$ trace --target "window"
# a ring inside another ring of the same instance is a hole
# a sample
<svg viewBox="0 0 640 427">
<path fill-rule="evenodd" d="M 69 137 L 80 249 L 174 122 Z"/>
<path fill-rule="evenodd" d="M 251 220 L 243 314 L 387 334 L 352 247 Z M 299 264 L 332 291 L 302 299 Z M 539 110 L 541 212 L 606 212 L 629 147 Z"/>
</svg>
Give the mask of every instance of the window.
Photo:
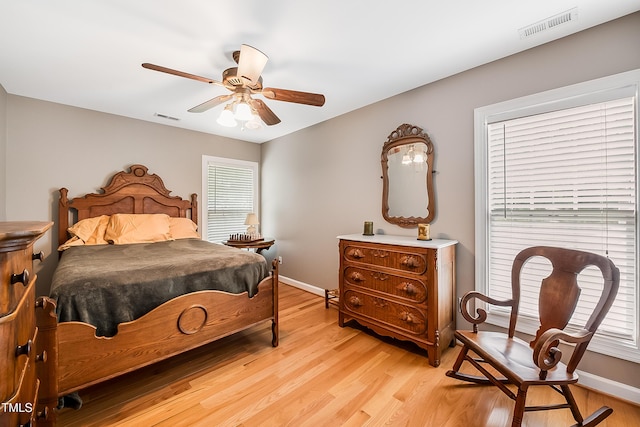
<svg viewBox="0 0 640 427">
<path fill-rule="evenodd" d="M 510 274 L 513 258 L 521 249 L 536 245 L 562 246 L 602 254 L 612 259 L 621 272 L 620 288 L 615 302 L 591 343 L 590 349 L 634 361 L 640 361 L 639 351 L 637 173 L 638 89 L 640 85 L 640 70 L 477 109 L 475 113 L 476 154 L 476 289 L 495 298 L 504 299 L 511 297 Z M 551 270 L 541 261 L 532 260 L 523 276 L 519 330 L 533 335 L 537 321 L 538 284 Z M 585 324 L 599 294 L 600 270 L 589 268 L 581 277 L 582 293 L 575 313 L 568 326 Z M 488 322 L 502 326 L 508 325 L 507 312 L 501 307 L 488 307 L 490 311 Z"/>
<path fill-rule="evenodd" d="M 245 223 L 247 214 L 253 212 L 257 214 L 258 200 L 257 194 L 258 184 L 258 164 L 253 162 L 207 156 L 203 156 L 203 180 L 202 235 L 207 241 L 219 243 L 228 239 L 230 234 L 246 232 L 247 227 Z"/>
</svg>

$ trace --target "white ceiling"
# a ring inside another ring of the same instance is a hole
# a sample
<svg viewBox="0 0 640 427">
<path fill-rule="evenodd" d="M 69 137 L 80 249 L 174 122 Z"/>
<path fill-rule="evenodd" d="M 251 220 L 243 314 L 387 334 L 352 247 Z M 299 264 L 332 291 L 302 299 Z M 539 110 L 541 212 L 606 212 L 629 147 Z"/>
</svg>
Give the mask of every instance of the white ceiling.
<svg viewBox="0 0 640 427">
<path fill-rule="evenodd" d="M 312 125 L 431 82 L 640 10 L 640 0 L 393 0 L 325 0 L 312 2 L 291 0 L 243 0 L 227 1 L 201 0 L 19 0 L 0 0 L 0 83 L 8 93 L 259 143 Z M 202 113 L 190 113 L 186 110 L 227 91 L 221 87 L 145 69 L 140 64 L 148 62 L 218 80 L 223 70 L 236 65 L 230 55 L 244 43 L 256 47 L 270 56 L 262 75 L 266 86 L 325 94 L 327 103 L 321 108 L 260 98 L 279 116 L 283 123 L 257 130 L 228 129 L 215 123 L 223 105 Z M 578 19 L 521 40 L 519 29 L 577 7 Z M 177 122 L 155 117 L 154 112 L 181 119 Z"/>
</svg>

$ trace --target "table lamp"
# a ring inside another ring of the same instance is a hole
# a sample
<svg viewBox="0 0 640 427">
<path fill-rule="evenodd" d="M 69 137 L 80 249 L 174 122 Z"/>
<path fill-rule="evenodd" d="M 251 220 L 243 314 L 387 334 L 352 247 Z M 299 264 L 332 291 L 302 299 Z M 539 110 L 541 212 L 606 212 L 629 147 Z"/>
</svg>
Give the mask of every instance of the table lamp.
<svg viewBox="0 0 640 427">
<path fill-rule="evenodd" d="M 247 234 L 256 234 L 257 232 L 257 227 L 256 227 L 259 223 L 257 215 L 254 213 L 248 213 L 245 221 L 245 225 L 248 225 L 247 232 Z"/>
</svg>

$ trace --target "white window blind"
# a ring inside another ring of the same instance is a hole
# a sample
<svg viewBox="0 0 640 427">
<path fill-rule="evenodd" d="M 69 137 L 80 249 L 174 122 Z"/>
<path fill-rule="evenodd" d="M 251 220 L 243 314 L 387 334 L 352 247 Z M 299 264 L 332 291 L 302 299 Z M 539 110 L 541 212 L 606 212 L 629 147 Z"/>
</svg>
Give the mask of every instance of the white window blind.
<svg viewBox="0 0 640 427">
<path fill-rule="evenodd" d="M 609 256 L 621 271 L 620 292 L 598 332 L 635 342 L 636 312 L 633 308 L 636 298 L 636 231 L 634 112 L 634 98 L 617 100 L 488 124 L 489 157 L 490 249 L 492 255 L 489 268 L 489 294 L 496 298 L 505 299 L 511 296 L 510 276 L 511 262 L 517 253 L 528 246 L 545 245 L 570 247 Z M 602 280 L 596 268 L 586 271 L 580 284 L 583 289 L 578 307 L 570 323 L 583 327 L 596 304 Z M 521 314 L 537 317 L 538 284 L 551 270 L 538 261 L 539 265 L 530 265 L 523 278 Z"/>
<path fill-rule="evenodd" d="M 638 293 L 637 142 L 637 96 L 640 73 L 636 71 L 476 110 L 476 199 L 477 289 L 497 299 L 511 298 L 511 268 L 515 255 L 527 246 L 544 245 L 572 248 L 604 255 L 610 258 L 620 270 L 620 286 L 616 300 L 591 343 L 590 350 L 640 362 Z M 539 283 L 551 272 L 551 266 L 541 259 L 532 259 L 523 269 L 518 331 L 533 334 L 537 326 Z M 580 327 L 585 324 L 600 294 L 602 279 L 598 268 L 590 267 L 580 275 L 581 296 L 569 327 Z M 506 327 L 508 321 L 504 307 L 488 306 L 490 323 Z"/>
<path fill-rule="evenodd" d="M 228 159 L 208 158 L 203 162 L 204 172 L 204 185 L 203 192 L 206 196 L 206 209 L 205 213 L 206 227 L 205 233 L 207 241 L 219 243 L 228 239 L 230 234 L 246 232 L 247 226 L 245 222 L 247 214 L 252 212 L 257 213 L 257 163 L 236 161 Z"/>
</svg>

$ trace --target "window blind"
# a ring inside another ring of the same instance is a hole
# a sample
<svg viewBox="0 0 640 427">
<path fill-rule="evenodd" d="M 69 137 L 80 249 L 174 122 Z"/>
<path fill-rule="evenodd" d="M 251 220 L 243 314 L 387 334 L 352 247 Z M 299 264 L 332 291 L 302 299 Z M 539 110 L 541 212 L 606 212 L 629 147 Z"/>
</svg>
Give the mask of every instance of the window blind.
<svg viewBox="0 0 640 427">
<path fill-rule="evenodd" d="M 207 225 L 206 236 L 208 241 L 219 243 L 228 239 L 230 234 L 245 232 L 248 227 L 244 224 L 248 213 L 256 212 L 255 199 L 255 168 L 251 166 L 220 164 L 208 161 L 206 178 L 207 206 Z"/>
<path fill-rule="evenodd" d="M 495 122 L 487 124 L 488 159 L 488 294 L 499 299 L 511 298 L 510 274 L 512 262 L 517 252 L 529 246 L 544 245 L 574 248 L 609 256 L 620 270 L 620 288 L 612 308 L 599 329 L 598 334 L 617 338 L 636 347 L 637 327 L 637 261 L 636 198 L 635 97 L 624 97 L 619 99 Z M 536 319 L 539 282 L 550 272 L 550 266 L 533 259 L 523 270 L 520 315 Z M 588 268 L 582 275 L 579 283 L 583 290 L 575 313 L 569 325 L 584 326 L 599 296 L 602 280 L 598 268 Z M 494 313 L 502 308 L 491 307 Z"/>
</svg>

